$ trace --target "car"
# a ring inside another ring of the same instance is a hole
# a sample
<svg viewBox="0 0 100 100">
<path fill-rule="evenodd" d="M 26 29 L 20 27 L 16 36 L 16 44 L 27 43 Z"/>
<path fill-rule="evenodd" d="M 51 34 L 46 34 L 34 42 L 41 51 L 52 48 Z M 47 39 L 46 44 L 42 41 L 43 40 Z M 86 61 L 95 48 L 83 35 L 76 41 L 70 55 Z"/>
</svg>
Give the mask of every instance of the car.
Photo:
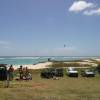
<svg viewBox="0 0 100 100">
<path fill-rule="evenodd" d="M 81 71 L 81 75 L 84 77 L 94 77 L 95 76 L 95 72 L 93 70 L 87 69 L 85 71 Z"/>
<path fill-rule="evenodd" d="M 50 68 L 43 70 L 41 73 L 41 77 L 44 78 L 53 78 L 54 76 L 57 77 L 63 77 L 63 69 L 61 68 Z"/>
<path fill-rule="evenodd" d="M 53 69 L 44 69 L 43 71 L 42 69 L 41 76 L 43 78 L 48 78 L 48 79 L 53 77 Z"/>
<path fill-rule="evenodd" d="M 56 68 L 55 71 L 55 76 L 58 77 L 63 77 L 64 76 L 63 69 L 64 68 Z"/>
<path fill-rule="evenodd" d="M 7 80 L 7 69 L 6 64 L 0 64 L 0 81 L 4 81 Z"/>
<path fill-rule="evenodd" d="M 78 71 L 74 69 L 76 68 L 73 67 L 69 67 L 67 70 L 67 75 L 70 77 L 78 77 Z"/>
</svg>

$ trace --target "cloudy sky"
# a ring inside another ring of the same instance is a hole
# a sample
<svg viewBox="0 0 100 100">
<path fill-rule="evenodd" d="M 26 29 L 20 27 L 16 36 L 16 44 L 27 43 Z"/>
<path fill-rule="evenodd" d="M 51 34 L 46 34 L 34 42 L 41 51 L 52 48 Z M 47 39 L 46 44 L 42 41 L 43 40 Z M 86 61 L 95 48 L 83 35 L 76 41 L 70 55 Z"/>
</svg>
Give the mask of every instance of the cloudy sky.
<svg viewBox="0 0 100 100">
<path fill-rule="evenodd" d="M 100 4 L 100 0 L 0 0 L 0 56 L 53 56 L 100 56 Z"/>
</svg>

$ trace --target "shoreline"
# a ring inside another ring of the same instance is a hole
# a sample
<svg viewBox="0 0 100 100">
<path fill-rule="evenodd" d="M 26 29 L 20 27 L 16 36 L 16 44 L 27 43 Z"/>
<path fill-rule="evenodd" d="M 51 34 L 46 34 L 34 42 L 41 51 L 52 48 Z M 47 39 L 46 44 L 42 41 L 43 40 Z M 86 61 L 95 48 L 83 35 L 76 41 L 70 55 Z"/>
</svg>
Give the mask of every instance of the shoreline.
<svg viewBox="0 0 100 100">
<path fill-rule="evenodd" d="M 91 67 L 96 67 L 98 64 L 95 61 L 97 61 L 100 62 L 100 59 L 89 59 L 88 60 L 86 59 L 86 60 L 81 60 L 81 61 L 53 61 L 52 59 L 51 61 L 47 61 L 47 62 L 40 62 L 35 64 L 22 64 L 23 67 L 28 67 L 28 69 L 44 69 L 44 68 L 50 68 L 49 65 L 52 65 L 54 62 L 62 62 L 67 64 L 67 63 L 70 64 L 70 63 L 77 63 L 77 64 L 80 64 L 80 68 L 82 65 L 90 65 Z M 18 65 L 16 64 L 15 65 L 13 64 L 14 69 L 16 70 L 17 69 L 20 68 L 21 65 Z M 73 68 L 74 66 L 72 66 Z M 93 61 L 94 60 L 94 61 Z M 8 65 L 9 66 L 9 65 Z"/>
</svg>

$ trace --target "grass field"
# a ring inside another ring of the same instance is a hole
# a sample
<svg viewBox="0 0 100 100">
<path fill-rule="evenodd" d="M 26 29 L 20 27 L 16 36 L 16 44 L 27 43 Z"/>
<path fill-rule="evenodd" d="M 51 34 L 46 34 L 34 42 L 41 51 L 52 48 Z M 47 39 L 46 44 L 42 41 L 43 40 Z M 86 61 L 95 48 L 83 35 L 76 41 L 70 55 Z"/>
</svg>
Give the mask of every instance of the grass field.
<svg viewBox="0 0 100 100">
<path fill-rule="evenodd" d="M 65 75 L 64 76 L 64 77 L 59 78 L 59 80 L 48 79 L 44 79 L 40 77 L 40 71 L 42 70 L 31 70 L 31 73 L 33 73 L 33 80 L 31 81 L 14 81 L 10 82 L 10 86 L 9 88 L 5 88 L 1 87 L 0 90 L 0 100 L 100 100 L 100 75 L 98 75 L 95 77 L 91 78 L 87 78 L 79 76 L 78 78 L 71 78 Z"/>
</svg>

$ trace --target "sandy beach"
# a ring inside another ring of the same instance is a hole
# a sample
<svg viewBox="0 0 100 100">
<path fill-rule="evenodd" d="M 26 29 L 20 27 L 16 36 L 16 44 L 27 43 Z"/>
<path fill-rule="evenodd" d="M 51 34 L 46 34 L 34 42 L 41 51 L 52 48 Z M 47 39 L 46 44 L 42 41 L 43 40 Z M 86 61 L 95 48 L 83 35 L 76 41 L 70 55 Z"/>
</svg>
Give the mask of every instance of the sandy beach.
<svg viewBox="0 0 100 100">
<path fill-rule="evenodd" d="M 100 62 L 100 59 L 99 58 L 95 58 L 97 59 L 93 59 L 95 60 L 99 62 Z"/>
<path fill-rule="evenodd" d="M 24 67 L 28 67 L 28 69 L 42 69 L 47 68 L 49 67 L 47 66 L 52 64 L 52 62 L 44 62 L 46 63 L 41 63 L 33 65 L 22 65 Z M 13 65 L 14 69 L 18 69 L 20 66 L 20 65 Z"/>
</svg>

